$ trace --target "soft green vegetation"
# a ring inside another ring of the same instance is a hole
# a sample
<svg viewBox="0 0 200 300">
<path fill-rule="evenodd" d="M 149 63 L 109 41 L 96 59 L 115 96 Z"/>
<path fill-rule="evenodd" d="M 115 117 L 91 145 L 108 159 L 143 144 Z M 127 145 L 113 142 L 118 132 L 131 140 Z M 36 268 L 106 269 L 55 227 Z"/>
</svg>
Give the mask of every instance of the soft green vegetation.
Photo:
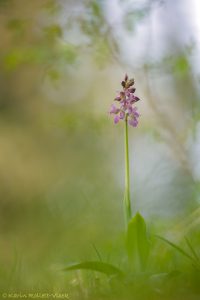
<svg viewBox="0 0 200 300">
<path fill-rule="evenodd" d="M 0 284 L 0 300 L 4 293 L 67 293 L 70 300 L 123 300 L 127 299 L 200 300 L 200 164 L 199 155 L 200 135 L 199 126 L 200 106 L 199 95 L 198 30 L 195 26 L 195 10 L 192 6 L 193 1 L 142 1 L 136 5 L 134 1 L 118 1 L 119 7 L 109 7 L 108 1 L 0 0 L 0 30 L 1 40 L 0 63 Z M 124 181 L 124 129 L 121 123 L 114 126 L 107 114 L 119 81 L 126 72 L 136 79 L 138 96 L 142 99 L 139 105 L 141 118 L 138 130 L 129 130 L 130 185 L 128 177 L 126 195 L 131 202 L 132 211 L 127 207 L 128 222 L 125 230 L 123 209 Z"/>
</svg>

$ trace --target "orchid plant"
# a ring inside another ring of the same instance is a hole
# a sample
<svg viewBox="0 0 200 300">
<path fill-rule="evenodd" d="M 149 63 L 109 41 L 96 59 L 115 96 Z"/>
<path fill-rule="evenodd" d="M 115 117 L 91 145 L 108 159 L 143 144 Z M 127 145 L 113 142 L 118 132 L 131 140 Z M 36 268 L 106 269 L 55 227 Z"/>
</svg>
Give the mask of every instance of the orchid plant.
<svg viewBox="0 0 200 300">
<path fill-rule="evenodd" d="M 126 74 L 123 81 L 121 82 L 122 88 L 118 93 L 114 100 L 116 104 L 112 104 L 109 113 L 114 116 L 114 123 L 116 124 L 123 120 L 125 128 L 125 186 L 124 205 L 126 229 L 126 247 L 128 258 L 128 267 L 132 266 L 134 270 L 140 271 L 144 270 L 146 265 L 149 251 L 149 244 L 146 231 L 146 225 L 144 219 L 138 211 L 133 218 L 132 215 L 130 193 L 130 185 L 129 162 L 129 153 L 128 130 L 128 126 L 137 127 L 139 118 L 140 116 L 135 105 L 140 99 L 135 94 L 134 79 L 129 79 L 128 75 Z M 65 271 L 81 269 L 87 269 L 102 272 L 109 276 L 115 275 L 120 278 L 124 276 L 123 271 L 118 269 L 117 267 L 102 261 L 87 261 L 80 263 L 71 265 L 64 269 Z"/>
<path fill-rule="evenodd" d="M 126 225 L 125 230 L 125 244 L 127 255 L 123 261 L 125 262 L 122 269 L 117 267 L 114 265 L 103 261 L 96 247 L 94 247 L 99 259 L 98 261 L 91 261 L 91 260 L 73 264 L 68 266 L 63 269 L 64 271 L 77 270 L 89 270 L 103 273 L 108 276 L 110 284 L 112 278 L 117 279 L 123 282 L 124 286 L 127 286 L 127 283 L 135 284 L 135 275 L 138 275 L 139 281 L 142 278 L 148 282 L 148 286 L 152 288 L 157 294 L 157 282 L 174 276 L 174 272 L 162 273 L 161 274 L 146 268 L 148 266 L 150 247 L 149 238 L 147 234 L 146 225 L 145 221 L 141 214 L 138 211 L 133 217 L 131 208 L 130 189 L 129 158 L 129 151 L 128 130 L 129 126 L 134 127 L 138 127 L 138 121 L 140 116 L 135 105 L 140 99 L 135 94 L 134 79 L 129 79 L 127 73 L 121 83 L 122 89 L 118 93 L 114 100 L 116 104 L 112 104 L 109 112 L 114 118 L 114 123 L 117 124 L 123 121 L 125 130 L 125 191 L 124 200 L 125 222 Z M 187 246 L 189 247 L 190 253 L 187 252 L 182 248 L 163 237 L 155 235 L 156 238 L 172 247 L 182 255 L 189 259 L 196 270 L 200 271 L 200 258 L 196 253 L 189 239 L 186 239 Z M 151 252 L 153 247 L 151 242 Z"/>
<path fill-rule="evenodd" d="M 138 122 L 140 115 L 135 104 L 141 99 L 135 95 L 136 88 L 134 86 L 135 82 L 134 79 L 129 79 L 128 75 L 126 74 L 123 81 L 121 82 L 122 90 L 118 92 L 118 93 L 114 100 L 117 103 L 111 105 L 110 114 L 114 116 L 114 122 L 116 125 L 120 121 L 124 121 L 125 133 L 125 182 L 124 205 L 125 218 L 126 230 L 126 242 L 127 250 L 129 261 L 133 266 L 135 270 L 141 270 L 145 268 L 147 261 L 149 250 L 149 244 L 146 231 L 146 225 L 144 219 L 138 211 L 134 217 L 132 217 L 132 212 L 130 194 L 130 178 L 129 155 L 129 147 L 128 130 L 128 126 L 136 127 L 138 126 Z"/>
<path fill-rule="evenodd" d="M 124 79 L 121 83 L 123 90 L 118 93 L 114 100 L 119 105 L 112 104 L 110 111 L 110 115 L 114 115 L 114 123 L 117 124 L 121 120 L 123 120 L 125 124 L 125 190 L 124 201 L 126 225 L 128 225 L 132 215 L 131 207 L 130 194 L 130 186 L 129 157 L 129 153 L 128 130 L 128 125 L 135 127 L 137 127 L 138 123 L 139 114 L 135 105 L 135 103 L 141 99 L 134 95 L 136 88 L 132 86 L 134 86 L 134 79 L 129 79 L 127 73 Z"/>
</svg>

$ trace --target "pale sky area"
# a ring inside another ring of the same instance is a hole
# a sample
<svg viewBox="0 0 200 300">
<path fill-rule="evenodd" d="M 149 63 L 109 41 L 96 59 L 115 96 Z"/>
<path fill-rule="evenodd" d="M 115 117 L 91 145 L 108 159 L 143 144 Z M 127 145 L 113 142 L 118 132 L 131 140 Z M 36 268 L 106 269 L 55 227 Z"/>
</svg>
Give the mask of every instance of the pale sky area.
<svg viewBox="0 0 200 300">
<path fill-rule="evenodd" d="M 168 48 L 168 37 L 176 32 L 176 27 L 182 26 L 184 25 L 181 35 L 176 36 L 177 41 L 184 46 L 190 45 L 194 43 L 196 50 L 200 50 L 200 0 L 179 0 L 175 1 L 171 0 L 167 0 L 162 3 L 156 2 L 152 7 L 150 12 L 136 25 L 134 33 L 129 33 L 122 28 L 123 17 L 125 12 L 131 7 L 133 10 L 139 8 L 137 7 L 146 1 L 127 1 L 123 2 L 118 0 L 112 0 L 105 2 L 106 13 L 109 23 L 116 32 L 116 34 L 122 41 L 124 56 L 134 64 L 139 64 L 148 54 L 148 57 L 154 60 L 161 58 L 165 55 Z M 194 54 L 195 69 L 197 66 L 197 61 Z"/>
</svg>

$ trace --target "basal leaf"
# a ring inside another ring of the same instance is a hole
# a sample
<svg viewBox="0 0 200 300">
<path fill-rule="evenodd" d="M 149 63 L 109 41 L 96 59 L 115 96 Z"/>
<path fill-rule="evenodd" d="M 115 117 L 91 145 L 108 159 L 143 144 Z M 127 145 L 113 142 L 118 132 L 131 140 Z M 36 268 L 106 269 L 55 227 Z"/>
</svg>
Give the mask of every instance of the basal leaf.
<svg viewBox="0 0 200 300">
<path fill-rule="evenodd" d="M 89 270 L 91 270 L 103 273 L 109 276 L 114 276 L 114 275 L 118 277 L 123 277 L 123 272 L 118 268 L 110 264 L 99 261 L 85 261 L 87 262 L 77 263 L 73 264 L 63 269 L 63 271 L 78 270 L 84 269 Z"/>
<path fill-rule="evenodd" d="M 139 270 L 145 269 L 147 262 L 147 261 L 149 254 L 149 243 L 147 235 L 145 219 L 139 214 L 141 213 L 137 213 L 128 224 L 127 237 L 126 244 L 127 242 L 127 250 L 129 259 L 133 264 L 136 269 L 141 269 Z"/>
</svg>

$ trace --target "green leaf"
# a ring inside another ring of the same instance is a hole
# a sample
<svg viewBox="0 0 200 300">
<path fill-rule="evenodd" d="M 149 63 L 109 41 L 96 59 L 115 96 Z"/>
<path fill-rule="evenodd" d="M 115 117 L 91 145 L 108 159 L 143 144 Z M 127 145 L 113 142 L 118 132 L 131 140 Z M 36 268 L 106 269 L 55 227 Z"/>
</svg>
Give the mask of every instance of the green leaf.
<svg viewBox="0 0 200 300">
<path fill-rule="evenodd" d="M 135 268 L 140 270 L 145 269 L 147 262 L 149 254 L 149 243 L 147 235 L 145 219 L 139 214 L 141 213 L 137 213 L 130 221 L 128 225 L 127 236 L 126 245 L 127 243 L 127 250 L 129 259 L 132 263 Z"/>
<path fill-rule="evenodd" d="M 95 271 L 103 273 L 109 276 L 113 276 L 122 277 L 124 276 L 123 272 L 118 268 L 110 264 L 99 261 L 85 261 L 87 262 L 77 263 L 73 264 L 63 269 L 63 271 L 78 270 L 83 269 Z"/>
</svg>

